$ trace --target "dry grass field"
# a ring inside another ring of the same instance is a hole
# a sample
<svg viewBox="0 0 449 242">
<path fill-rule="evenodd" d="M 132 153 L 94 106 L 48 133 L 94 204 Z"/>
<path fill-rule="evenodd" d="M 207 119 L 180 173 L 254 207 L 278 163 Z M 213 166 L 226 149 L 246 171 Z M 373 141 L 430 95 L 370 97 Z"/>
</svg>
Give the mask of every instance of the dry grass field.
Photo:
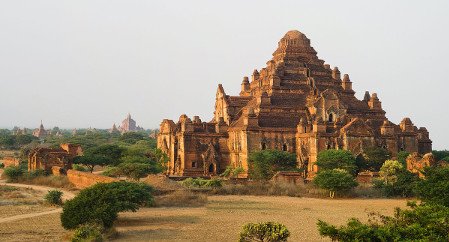
<svg viewBox="0 0 449 242">
<path fill-rule="evenodd" d="M 391 216 L 394 207 L 404 207 L 407 201 L 396 199 L 350 199 L 338 200 L 306 198 L 280 197 L 232 196 L 209 196 L 207 207 L 191 208 L 150 208 L 142 209 L 135 213 L 122 213 L 116 226 L 119 233 L 118 241 L 237 241 L 242 225 L 249 222 L 276 221 L 285 224 L 289 229 L 291 233 L 290 241 L 325 241 L 318 234 L 316 225 L 318 218 L 336 224 L 344 224 L 351 216 L 366 220 L 367 212 L 374 211 Z"/>
<path fill-rule="evenodd" d="M 394 207 L 404 207 L 407 201 L 396 199 L 326 199 L 283 197 L 234 196 L 208 196 L 206 206 L 198 207 L 187 207 L 183 208 L 175 207 L 146 208 L 134 213 L 121 213 L 115 227 L 120 232 L 115 241 L 236 241 L 242 225 L 248 222 L 277 221 L 286 225 L 291 232 L 290 241 L 326 241 L 320 237 L 317 231 L 316 222 L 320 219 L 337 224 L 342 224 L 352 216 L 367 220 L 367 212 L 376 211 L 385 214 L 392 215 Z M 61 227 L 58 213 L 29 218 L 0 224 L 0 235 L 1 241 L 61 241 L 69 239 L 69 233 Z M 0 206 L 3 213 L 11 208 Z"/>
<path fill-rule="evenodd" d="M 45 194 L 44 192 L 31 189 L 27 188 L 20 188 L 9 186 L 0 185 L 0 219 L 17 215 L 24 214 L 46 211 L 54 209 L 54 208 L 47 206 L 43 204 L 44 202 L 43 198 Z"/>
</svg>

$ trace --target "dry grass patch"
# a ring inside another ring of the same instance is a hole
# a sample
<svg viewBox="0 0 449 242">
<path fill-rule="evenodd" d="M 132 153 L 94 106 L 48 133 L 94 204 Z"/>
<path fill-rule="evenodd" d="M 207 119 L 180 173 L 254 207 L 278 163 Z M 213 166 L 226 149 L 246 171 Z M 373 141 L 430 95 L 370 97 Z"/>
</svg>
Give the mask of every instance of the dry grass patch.
<svg viewBox="0 0 449 242">
<path fill-rule="evenodd" d="M 207 196 L 204 194 L 200 194 L 187 190 L 179 190 L 163 195 L 155 196 L 155 206 L 158 207 L 197 207 L 206 205 L 207 201 Z"/>
<path fill-rule="evenodd" d="M 59 213 L 54 214 L 44 215 L 42 216 L 19 220 L 0 224 L 0 237 L 2 241 L 63 241 L 63 237 L 67 237 L 67 231 L 64 230 L 60 223 Z"/>
<path fill-rule="evenodd" d="M 69 182 L 68 178 L 65 176 L 56 176 L 50 175 L 48 176 L 41 176 L 26 178 L 21 178 L 19 179 L 19 183 L 44 186 L 56 188 L 61 188 L 69 190 L 75 190 L 75 188 L 73 184 Z"/>
<path fill-rule="evenodd" d="M 318 199 L 314 198 L 243 196 L 209 196 L 207 206 L 195 208 L 150 208 L 142 209 L 135 213 L 126 213 L 120 214 L 117 224 L 119 235 L 116 241 L 201 241 L 236 241 L 243 225 L 249 222 L 275 221 L 286 225 L 292 234 L 289 241 L 330 241 L 319 236 L 316 224 L 319 218 L 334 224 L 344 224 L 350 217 L 356 217 L 364 221 L 368 220 L 367 212 L 376 211 L 386 215 L 392 215 L 394 207 L 405 207 L 406 201 L 395 199 Z"/>
<path fill-rule="evenodd" d="M 43 197 L 45 193 L 27 188 L 19 188 L 10 186 L 0 185 L 0 218 L 3 218 L 17 215 L 45 211 L 53 209 L 44 205 Z"/>
</svg>

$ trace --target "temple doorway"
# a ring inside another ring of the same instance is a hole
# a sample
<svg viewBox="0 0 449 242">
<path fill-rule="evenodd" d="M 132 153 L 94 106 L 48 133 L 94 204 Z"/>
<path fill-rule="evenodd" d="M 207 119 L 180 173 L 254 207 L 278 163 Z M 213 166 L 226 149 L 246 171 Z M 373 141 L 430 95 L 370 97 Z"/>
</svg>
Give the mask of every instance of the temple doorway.
<svg viewBox="0 0 449 242">
<path fill-rule="evenodd" d="M 213 173 L 214 173 L 215 169 L 215 168 L 214 164 L 210 164 L 208 170 L 210 174 Z"/>
</svg>

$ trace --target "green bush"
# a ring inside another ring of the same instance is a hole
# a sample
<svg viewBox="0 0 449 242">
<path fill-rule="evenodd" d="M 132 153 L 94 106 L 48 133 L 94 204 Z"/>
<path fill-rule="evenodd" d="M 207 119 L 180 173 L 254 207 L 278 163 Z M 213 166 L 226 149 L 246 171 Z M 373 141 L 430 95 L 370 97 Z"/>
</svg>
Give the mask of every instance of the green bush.
<svg viewBox="0 0 449 242">
<path fill-rule="evenodd" d="M 331 170 L 323 170 L 318 172 L 313 181 L 317 186 L 323 189 L 329 190 L 329 194 L 332 199 L 334 197 L 336 192 L 347 191 L 358 185 L 353 176 L 345 170 L 341 169 L 335 169 Z"/>
<path fill-rule="evenodd" d="M 45 198 L 46 202 L 52 205 L 62 205 L 62 198 L 63 192 L 62 192 L 58 190 L 51 190 L 45 195 L 44 200 Z"/>
<path fill-rule="evenodd" d="M 234 168 L 231 166 L 227 166 L 225 170 L 221 175 L 220 173 L 220 177 L 224 177 L 231 178 L 239 177 L 237 176 L 245 171 L 242 167 L 238 167 Z"/>
<path fill-rule="evenodd" d="M 152 188 L 144 183 L 118 182 L 114 182 L 112 183 L 100 183 L 83 190 L 74 198 L 66 202 L 63 207 L 63 212 L 61 215 L 61 220 L 62 226 L 66 229 L 73 229 L 82 224 L 90 222 L 98 222 L 106 228 L 110 228 L 117 217 L 118 212 L 129 211 L 135 211 L 142 206 L 148 206 L 153 204 L 153 198 L 151 194 Z"/>
<path fill-rule="evenodd" d="M 181 182 L 182 185 L 189 188 L 214 188 L 221 187 L 222 185 L 222 181 L 218 179 L 211 179 L 209 180 L 201 178 L 187 178 Z"/>
<path fill-rule="evenodd" d="M 344 150 L 339 150 L 329 149 L 318 153 L 316 165 L 319 167 L 319 170 L 325 170 L 342 169 L 346 170 L 350 174 L 355 175 L 357 168 L 356 163 L 356 159 L 350 151 Z"/>
<path fill-rule="evenodd" d="M 24 172 L 24 178 L 27 179 L 32 179 L 37 177 L 44 176 L 48 175 L 48 174 L 45 170 L 41 169 L 37 169 L 35 170 Z"/>
<path fill-rule="evenodd" d="M 279 223 L 273 222 L 265 222 L 261 223 L 249 223 L 244 225 L 241 232 L 239 241 L 242 242 L 260 241 L 261 242 L 282 242 L 287 241 L 287 239 L 290 235 L 290 233 L 285 225 Z"/>
<path fill-rule="evenodd" d="M 74 233 L 72 238 L 72 242 L 102 242 L 103 240 L 102 232 L 104 231 L 104 228 L 100 225 L 96 223 L 89 223 L 81 225 L 74 231 Z"/>
<path fill-rule="evenodd" d="M 250 163 L 249 172 L 250 178 L 257 180 L 268 180 L 272 178 L 274 174 L 278 171 L 286 171 L 297 170 L 297 166 L 296 155 L 284 151 L 274 150 L 263 150 L 257 152 L 251 153 L 249 159 Z"/>
<path fill-rule="evenodd" d="M 365 224 L 354 218 L 350 219 L 346 225 L 338 227 L 319 220 L 317 225 L 321 236 L 328 237 L 334 241 L 425 241 L 449 241 L 449 225 L 448 221 L 449 215 L 449 208 L 439 205 L 435 205 L 423 204 L 418 206 L 410 202 L 409 205 L 412 209 L 408 210 L 403 210 L 397 207 L 393 217 L 385 216 L 377 214 L 371 214 L 367 224 Z"/>
<path fill-rule="evenodd" d="M 5 166 L 3 163 L 0 163 L 0 169 L 3 169 Z"/>
<path fill-rule="evenodd" d="M 417 196 L 421 199 L 426 202 L 438 204 L 449 207 L 449 167 L 426 167 L 423 173 L 426 179 L 422 179 L 417 182 L 416 189 Z"/>
<path fill-rule="evenodd" d="M 405 169 L 401 162 L 394 160 L 387 160 L 383 165 L 380 170 L 380 179 L 376 179 L 374 182 L 374 187 L 382 192 L 383 195 L 388 196 L 393 196 L 410 197 L 415 195 L 414 189 L 419 179 L 417 175 L 412 173 Z"/>
<path fill-rule="evenodd" d="M 88 170 L 87 168 L 83 166 L 78 164 L 75 164 L 72 166 L 73 170 L 84 172 L 87 172 Z"/>
<path fill-rule="evenodd" d="M 17 182 L 19 179 L 24 173 L 22 169 L 20 167 L 16 166 L 11 166 L 4 169 L 4 174 L 6 177 L 8 182 Z"/>
</svg>

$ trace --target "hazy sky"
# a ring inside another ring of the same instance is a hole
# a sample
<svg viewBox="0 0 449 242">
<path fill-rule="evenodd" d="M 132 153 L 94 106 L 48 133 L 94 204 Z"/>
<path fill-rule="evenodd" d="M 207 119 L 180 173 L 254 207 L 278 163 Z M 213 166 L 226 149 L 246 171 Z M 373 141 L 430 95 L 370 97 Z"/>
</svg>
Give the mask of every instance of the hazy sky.
<svg viewBox="0 0 449 242">
<path fill-rule="evenodd" d="M 227 94 L 238 95 L 242 76 L 250 76 L 254 68 L 261 69 L 270 58 L 279 40 L 288 30 L 297 29 L 306 34 L 320 57 L 332 66 L 338 66 L 342 73 L 349 73 L 357 96 L 362 99 L 365 90 L 377 92 L 389 119 L 397 124 L 403 117 L 410 117 L 416 126 L 427 126 L 436 149 L 449 148 L 449 98 L 448 93 L 449 47 L 449 1 L 390 1 L 297 1 L 185 1 L 122 1 L 104 0 L 42 1 L 0 0 L 0 127 L 24 126 L 31 128 L 37 127 L 42 119 L 47 128 L 58 126 L 63 128 L 84 127 L 108 128 L 124 119 L 128 111 L 143 128 L 157 128 L 163 118 L 178 120 L 180 114 L 200 115 L 205 122 L 212 118 L 217 84 L 222 83 Z"/>
</svg>

